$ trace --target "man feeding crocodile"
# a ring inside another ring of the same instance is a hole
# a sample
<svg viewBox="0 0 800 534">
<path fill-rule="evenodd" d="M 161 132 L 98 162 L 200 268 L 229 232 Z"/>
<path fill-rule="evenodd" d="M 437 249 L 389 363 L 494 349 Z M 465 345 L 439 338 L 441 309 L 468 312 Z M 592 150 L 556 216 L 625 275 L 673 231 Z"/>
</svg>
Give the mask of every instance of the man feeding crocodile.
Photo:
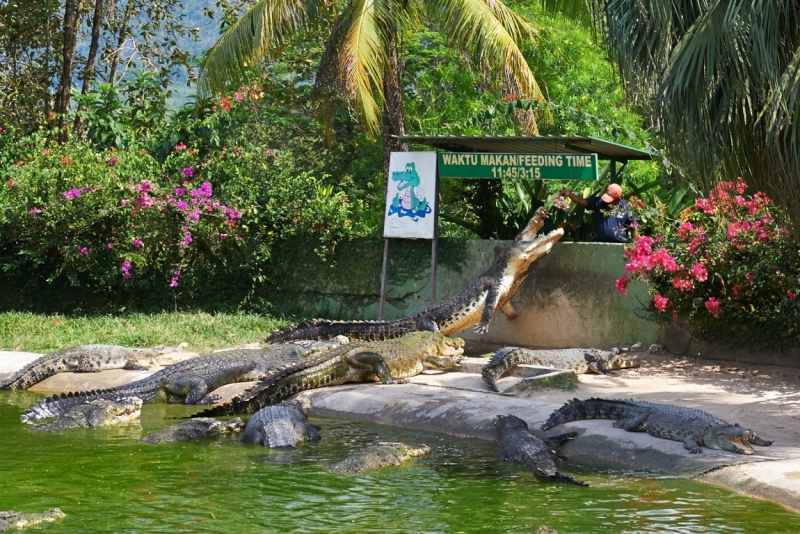
<svg viewBox="0 0 800 534">
<path fill-rule="evenodd" d="M 591 196 L 585 199 L 572 193 L 565 187 L 561 189 L 561 196 L 569 198 L 578 205 L 593 212 L 596 224 L 597 242 L 616 243 L 625 243 L 635 236 L 634 220 L 630 212 L 631 206 L 622 200 L 623 191 L 619 184 L 612 183 L 608 185 L 601 197 Z"/>
</svg>

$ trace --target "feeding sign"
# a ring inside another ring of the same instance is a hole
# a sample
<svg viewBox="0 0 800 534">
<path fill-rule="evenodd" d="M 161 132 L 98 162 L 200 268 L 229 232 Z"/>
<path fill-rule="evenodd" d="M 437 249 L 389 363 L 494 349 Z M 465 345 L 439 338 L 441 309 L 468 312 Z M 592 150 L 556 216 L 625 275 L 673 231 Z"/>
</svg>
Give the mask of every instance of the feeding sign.
<svg viewBox="0 0 800 534">
<path fill-rule="evenodd" d="M 384 237 L 433 239 L 435 227 L 436 152 L 392 152 L 390 156 L 389 177 L 384 226 Z"/>
<path fill-rule="evenodd" d="M 579 180 L 592 181 L 597 179 L 597 154 L 541 154 L 519 153 L 462 153 L 444 152 L 439 154 L 439 174 L 441 178 L 493 179 L 554 180 Z"/>
</svg>

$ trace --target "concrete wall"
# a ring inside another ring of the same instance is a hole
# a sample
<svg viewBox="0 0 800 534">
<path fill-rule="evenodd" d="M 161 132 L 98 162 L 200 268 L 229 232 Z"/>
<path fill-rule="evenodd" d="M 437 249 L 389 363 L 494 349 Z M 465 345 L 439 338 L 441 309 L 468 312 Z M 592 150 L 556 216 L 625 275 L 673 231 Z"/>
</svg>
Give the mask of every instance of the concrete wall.
<svg viewBox="0 0 800 534">
<path fill-rule="evenodd" d="M 586 243 L 557 243 L 551 252 L 537 264 L 512 301 L 519 317 L 509 321 L 500 311 L 493 317 L 488 335 L 478 336 L 469 330 L 460 335 L 474 342 L 483 342 L 489 345 L 516 345 L 538 348 L 590 347 L 607 348 L 640 342 L 647 346 L 657 340 L 658 327 L 646 309 L 651 299 L 643 283 L 633 281 L 625 297 L 614 290 L 614 281 L 625 271 L 622 245 Z M 336 266 L 317 273 L 311 269 L 312 262 L 303 262 L 285 275 L 281 285 L 280 310 L 290 305 L 300 315 L 347 319 L 377 319 L 379 301 L 381 244 L 374 242 L 354 244 L 351 249 L 340 251 Z M 399 318 L 422 310 L 430 305 L 430 242 L 424 241 L 399 243 L 393 240 L 390 251 L 388 298 L 384 317 L 388 319 Z M 440 240 L 440 262 L 437 272 L 437 300 L 454 297 L 490 266 L 510 242 L 482 240 Z M 297 272 L 305 273 L 302 278 L 295 278 Z"/>
</svg>

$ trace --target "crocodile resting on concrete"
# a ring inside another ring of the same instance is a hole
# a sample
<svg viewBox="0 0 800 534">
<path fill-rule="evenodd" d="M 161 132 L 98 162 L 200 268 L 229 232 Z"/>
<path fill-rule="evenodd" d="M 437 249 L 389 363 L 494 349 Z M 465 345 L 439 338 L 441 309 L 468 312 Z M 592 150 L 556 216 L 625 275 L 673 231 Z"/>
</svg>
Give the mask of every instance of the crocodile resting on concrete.
<svg viewBox="0 0 800 534">
<path fill-rule="evenodd" d="M 464 341 L 459 338 L 449 338 L 441 334 L 432 332 L 415 332 L 396 339 L 344 345 L 319 354 L 281 372 L 261 381 L 230 402 L 207 410 L 194 416 L 211 416 L 245 414 L 254 413 L 266 406 L 277 403 L 300 391 L 349 382 L 379 381 L 385 384 L 404 383 L 405 379 L 420 374 L 426 365 L 443 369 L 457 367 L 463 352 Z"/>
<path fill-rule="evenodd" d="M 749 455 L 755 454 L 750 443 L 762 446 L 772 445 L 772 441 L 764 440 L 751 431 L 743 428 L 736 424 L 732 425 L 702 410 L 642 401 L 592 398 L 585 400 L 574 399 L 552 413 L 549 418 L 542 426 L 543 431 L 568 422 L 591 419 L 616 419 L 614 426 L 632 432 L 643 431 L 660 438 L 683 442 L 685 448 L 692 453 L 701 453 L 701 446 Z"/>
<path fill-rule="evenodd" d="M 543 441 L 531 434 L 525 421 L 513 415 L 504 416 L 499 415 L 493 421 L 496 431 L 501 460 L 519 463 L 533 471 L 538 476 L 557 482 L 585 486 L 588 485 L 569 476 L 558 472 L 553 458 L 567 459 L 555 449 L 566 441 L 577 436 L 578 432 L 571 432 L 552 437 Z"/>
<path fill-rule="evenodd" d="M 33 426 L 29 429 L 39 432 L 50 433 L 75 428 L 92 428 L 124 424 L 140 417 L 142 404 L 140 399 L 134 397 L 114 401 L 103 399 L 95 399 L 79 405 L 72 406 L 65 414 L 61 415 L 58 419 Z"/>
<path fill-rule="evenodd" d="M 155 445 L 164 443 L 193 440 L 228 433 L 241 431 L 245 425 L 243 421 L 238 417 L 227 421 L 221 421 L 211 418 L 198 418 L 171 426 L 151 435 L 140 438 L 137 441 Z"/>
<path fill-rule="evenodd" d="M 63 415 L 72 406 L 100 398 L 115 400 L 131 397 L 138 397 L 145 403 L 161 402 L 195 404 L 211 404 L 217 400 L 216 396 L 207 394 L 223 385 L 236 382 L 254 381 L 302 363 L 313 347 L 289 344 L 268 346 L 258 349 L 237 349 L 217 352 L 176 363 L 138 381 L 108 389 L 56 395 L 37 402 L 20 417 L 23 422 Z M 319 343 L 324 348 L 331 345 L 339 345 L 339 340 Z"/>
<path fill-rule="evenodd" d="M 549 253 L 552 247 L 563 235 L 563 229 L 558 229 L 537 238 L 537 233 L 544 223 L 547 213 L 543 207 L 538 209 L 525 228 L 492 266 L 455 297 L 408 317 L 392 321 L 333 321 L 322 319 L 315 319 L 297 326 L 275 331 L 267 338 L 267 342 L 285 342 L 297 339 L 326 339 L 338 334 L 347 336 L 352 340 L 380 340 L 393 338 L 415 331 L 431 331 L 450 335 L 477 323 L 475 331 L 486 334 L 491 317 L 496 310 L 501 309 L 510 320 L 517 316 L 510 301 L 537 261 Z"/>
<path fill-rule="evenodd" d="M 498 391 L 496 381 L 512 368 L 518 365 L 525 364 L 564 369 L 572 369 L 577 374 L 593 373 L 600 374 L 605 374 L 613 370 L 640 367 L 639 362 L 635 361 L 636 356 L 629 353 L 641 350 L 641 344 L 637 343 L 629 347 L 621 348 L 615 348 L 605 351 L 594 349 L 553 349 L 537 350 L 515 347 L 506 347 L 497 351 L 487 365 L 482 368 L 482 374 L 484 382 L 494 391 Z"/>
<path fill-rule="evenodd" d="M 356 473 L 371 469 L 388 466 L 400 465 L 409 459 L 425 455 L 431 451 L 427 445 L 422 444 L 418 447 L 410 447 L 401 442 L 380 442 L 362 450 L 356 451 L 344 460 L 329 467 L 331 472 Z"/>
<path fill-rule="evenodd" d="M 0 382 L 0 390 L 21 390 L 26 389 L 49 377 L 62 372 L 97 372 L 109 369 L 147 370 L 153 366 L 159 365 L 156 358 L 161 355 L 184 348 L 186 343 L 173 347 L 167 347 L 159 346 L 151 349 L 141 348 L 132 348 L 115 345 L 92 344 L 71 347 L 45 355 L 33 361 L 4 381 Z"/>
<path fill-rule="evenodd" d="M 58 508 L 53 508 L 48 511 L 41 513 L 22 513 L 11 510 L 7 511 L 0 511 L 0 532 L 6 531 L 12 528 L 20 530 L 43 522 L 51 522 L 67 516 Z"/>
<path fill-rule="evenodd" d="M 279 449 L 296 448 L 299 442 L 320 440 L 319 427 L 308 423 L 306 414 L 312 404 L 306 397 L 292 401 L 285 401 L 275 405 L 267 406 L 256 412 L 248 422 L 241 442 L 260 445 L 267 447 Z"/>
</svg>

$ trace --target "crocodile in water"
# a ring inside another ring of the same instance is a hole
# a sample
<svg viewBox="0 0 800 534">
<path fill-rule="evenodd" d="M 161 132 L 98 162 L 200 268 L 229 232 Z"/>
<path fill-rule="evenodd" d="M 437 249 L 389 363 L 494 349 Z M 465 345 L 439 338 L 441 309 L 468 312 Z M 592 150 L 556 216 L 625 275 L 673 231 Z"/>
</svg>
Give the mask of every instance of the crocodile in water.
<svg viewBox="0 0 800 534">
<path fill-rule="evenodd" d="M 535 474 L 546 479 L 558 482 L 586 486 L 583 482 L 574 479 L 570 476 L 558 472 L 553 458 L 566 459 L 555 449 L 564 442 L 577 436 L 578 432 L 570 432 L 542 440 L 532 435 L 525 421 L 513 415 L 504 416 L 499 415 L 493 421 L 496 431 L 501 460 L 519 463 L 531 470 Z"/>
<path fill-rule="evenodd" d="M 558 229 L 537 238 L 536 234 L 543 225 L 547 215 L 544 208 L 539 208 L 525 228 L 492 266 L 455 297 L 411 316 L 393 321 L 331 321 L 323 319 L 315 319 L 302 324 L 273 332 L 267 342 L 284 342 L 297 339 L 326 339 L 338 334 L 347 336 L 352 340 L 378 340 L 394 338 L 415 331 L 433 331 L 448 335 L 453 334 L 477 323 L 476 332 L 486 333 L 492 315 L 497 309 L 502 310 L 510 320 L 517 315 L 509 301 L 532 269 L 535 262 L 549 253 L 552 247 L 563 235 L 563 229 Z"/>
<path fill-rule="evenodd" d="M 385 384 L 403 383 L 406 378 L 418 375 L 427 366 L 442 368 L 456 367 L 463 351 L 464 340 L 457 338 L 449 338 L 438 333 L 428 332 L 415 332 L 396 339 L 346 345 L 324 352 L 282 372 L 260 382 L 230 402 L 207 410 L 197 415 L 202 416 L 232 415 L 254 413 L 266 406 L 274 404 L 300 391 L 349 382 L 379 381 Z"/>
<path fill-rule="evenodd" d="M 629 353 L 641 350 L 641 344 L 637 343 L 629 347 L 621 348 L 614 348 L 607 351 L 592 349 L 549 349 L 537 350 L 515 347 L 506 347 L 497 351 L 487 365 L 482 368 L 483 381 L 494 391 L 498 391 L 496 381 L 512 368 L 518 365 L 525 364 L 564 369 L 572 369 L 577 374 L 593 373 L 604 374 L 614 370 L 639 367 L 639 362 L 635 361 L 636 356 Z"/>
<path fill-rule="evenodd" d="M 0 511 L 0 532 L 6 531 L 12 528 L 20 530 L 43 522 L 51 522 L 67 516 L 58 508 L 53 508 L 48 511 L 41 513 L 26 513 L 16 512 L 12 510 L 6 511 Z"/>
<path fill-rule="evenodd" d="M 430 453 L 430 448 L 422 443 L 419 447 L 411 447 L 399 442 L 380 442 L 377 444 L 352 453 L 348 458 L 329 467 L 329 470 L 334 472 L 357 473 L 365 470 L 388 466 L 400 465 L 411 458 L 417 457 Z"/>
<path fill-rule="evenodd" d="M 70 407 L 91 400 L 101 398 L 116 400 L 129 397 L 139 397 L 144 403 L 163 402 L 194 404 L 209 404 L 218 400 L 217 396 L 207 394 L 225 384 L 258 380 L 303 363 L 304 357 L 312 353 L 312 347 L 290 344 L 269 346 L 258 349 L 237 349 L 217 352 L 176 363 L 140 380 L 124 385 L 102 390 L 55 395 L 35 404 L 21 416 L 22 422 L 63 415 Z M 338 344 L 338 340 L 320 343 L 325 346 Z"/>
<path fill-rule="evenodd" d="M 154 445 L 159 444 L 172 442 L 194 440 L 228 433 L 241 431 L 245 425 L 239 417 L 224 421 L 217 420 L 213 418 L 198 418 L 183 422 L 164 429 L 154 434 L 140 438 L 138 441 Z"/>
<path fill-rule="evenodd" d="M 92 428 L 124 424 L 140 417 L 142 404 L 141 400 L 135 397 L 116 400 L 96 399 L 72 407 L 64 414 L 58 417 L 58 419 L 33 426 L 29 429 L 39 432 L 50 433 L 75 428 Z"/>
<path fill-rule="evenodd" d="M 97 372 L 109 369 L 147 370 L 153 366 L 159 365 L 156 358 L 161 355 L 185 348 L 185 343 L 175 347 L 133 348 L 115 345 L 93 344 L 70 347 L 41 357 L 30 363 L 7 379 L 0 383 L 0 390 L 21 390 L 26 389 L 49 377 L 62 372 Z"/>
<path fill-rule="evenodd" d="M 633 432 L 646 432 L 656 437 L 683 442 L 685 448 L 692 453 L 700 453 L 702 446 L 750 455 L 754 453 L 750 443 L 766 447 L 773 443 L 758 437 L 753 431 L 744 429 L 737 424 L 732 425 L 702 410 L 642 401 L 592 398 L 585 400 L 575 399 L 553 412 L 541 428 L 546 430 L 558 425 L 574 421 L 592 419 L 615 419 L 614 426 Z"/>
<path fill-rule="evenodd" d="M 302 398 L 292 401 L 285 401 L 275 405 L 267 406 L 256 412 L 248 422 L 241 442 L 279 449 L 296 448 L 298 443 L 305 441 L 315 441 L 320 440 L 319 427 L 309 424 L 306 415 L 311 406 L 310 399 Z"/>
</svg>

